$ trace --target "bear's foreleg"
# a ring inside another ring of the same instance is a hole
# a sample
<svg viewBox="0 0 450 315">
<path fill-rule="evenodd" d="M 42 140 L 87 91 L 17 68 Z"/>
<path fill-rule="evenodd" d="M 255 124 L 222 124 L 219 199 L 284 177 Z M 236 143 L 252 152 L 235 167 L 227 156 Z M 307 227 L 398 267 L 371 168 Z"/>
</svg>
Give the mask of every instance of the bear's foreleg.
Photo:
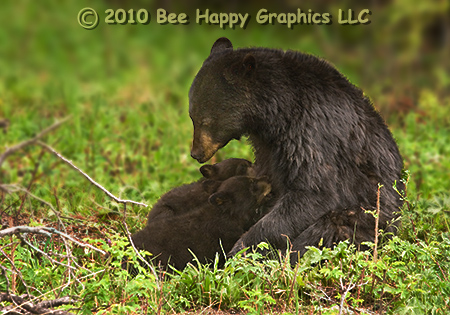
<svg viewBox="0 0 450 315">
<path fill-rule="evenodd" d="M 289 241 L 295 239 L 300 233 L 306 229 L 321 217 L 326 209 L 323 205 L 319 205 L 318 200 L 322 200 L 315 194 L 308 194 L 291 191 L 279 198 L 272 209 L 261 219 L 246 232 L 236 243 L 228 255 L 232 256 L 243 249 L 251 246 L 255 246 L 262 242 L 266 242 L 276 249 L 286 250 L 288 245 Z"/>
</svg>

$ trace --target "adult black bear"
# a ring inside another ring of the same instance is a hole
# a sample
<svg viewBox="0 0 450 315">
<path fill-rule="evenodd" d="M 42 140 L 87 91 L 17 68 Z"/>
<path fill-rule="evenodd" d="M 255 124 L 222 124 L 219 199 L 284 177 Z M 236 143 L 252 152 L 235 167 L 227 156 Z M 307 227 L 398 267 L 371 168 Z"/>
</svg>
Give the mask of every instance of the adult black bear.
<svg viewBox="0 0 450 315">
<path fill-rule="evenodd" d="M 234 176 L 222 182 L 213 180 L 206 180 L 201 184 L 210 197 L 198 206 L 199 207 L 183 214 L 148 222 L 144 229 L 132 235 L 133 242 L 137 248 L 146 250 L 153 254 L 155 263 L 159 263 L 164 267 L 169 264 L 180 270 L 184 268 L 188 262 L 192 261 L 193 257 L 190 251 L 194 253 L 201 263 L 212 262 L 218 252 L 221 264 L 226 257 L 221 253 L 227 253 L 244 232 L 259 219 L 264 215 L 261 210 L 266 198 L 270 192 L 271 187 L 265 178 L 256 178 L 245 176 Z M 191 196 L 192 200 L 198 196 Z"/>
<path fill-rule="evenodd" d="M 253 174 L 252 169 L 252 163 L 244 159 L 231 158 L 222 161 L 213 165 L 204 165 L 199 169 L 204 177 L 195 182 L 176 187 L 161 196 L 148 215 L 147 220 L 147 224 L 156 220 L 178 215 L 191 211 L 201 206 L 208 201 L 210 193 L 206 192 L 202 186 L 202 182 L 207 179 L 222 181 L 234 176 L 245 175 L 250 176 Z"/>
<path fill-rule="evenodd" d="M 230 253 L 266 240 L 278 249 L 285 249 L 287 242 L 285 236 L 289 237 L 294 250 L 303 253 L 305 245 L 318 245 L 322 238 L 326 247 L 344 239 L 353 239 L 358 245 L 363 241 L 374 241 L 375 217 L 362 209 L 373 210 L 376 206 L 378 183 L 382 184 L 379 225 L 381 229 L 395 232 L 396 228 L 390 225 L 402 205 L 402 200 L 393 185 L 401 192 L 404 188 L 401 179 L 403 163 L 396 143 L 386 125 L 367 97 L 330 64 L 314 56 L 297 52 L 261 48 L 233 49 L 231 42 L 224 37 L 215 42 L 207 59 L 193 81 L 189 94 L 189 111 L 194 127 L 194 134 L 191 156 L 203 164 L 231 140 L 247 134 L 254 149 L 256 175 L 268 177 L 277 198 L 272 210 L 241 237 Z"/>
</svg>

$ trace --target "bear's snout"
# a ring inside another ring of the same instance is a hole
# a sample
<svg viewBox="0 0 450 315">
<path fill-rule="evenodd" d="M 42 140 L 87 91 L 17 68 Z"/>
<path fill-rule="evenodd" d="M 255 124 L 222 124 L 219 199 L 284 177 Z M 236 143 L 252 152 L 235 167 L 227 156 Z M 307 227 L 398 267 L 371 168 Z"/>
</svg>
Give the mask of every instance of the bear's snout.
<svg viewBox="0 0 450 315">
<path fill-rule="evenodd" d="M 191 152 L 191 157 L 198 161 L 199 163 L 203 163 L 206 162 L 205 158 L 204 151 L 200 149 L 193 146 Z"/>
<path fill-rule="evenodd" d="M 207 161 L 212 158 L 212 157 L 223 145 L 219 142 L 214 141 L 210 135 L 207 132 L 194 130 L 194 138 L 191 151 L 191 157 L 195 158 L 199 163 L 203 163 Z"/>
</svg>

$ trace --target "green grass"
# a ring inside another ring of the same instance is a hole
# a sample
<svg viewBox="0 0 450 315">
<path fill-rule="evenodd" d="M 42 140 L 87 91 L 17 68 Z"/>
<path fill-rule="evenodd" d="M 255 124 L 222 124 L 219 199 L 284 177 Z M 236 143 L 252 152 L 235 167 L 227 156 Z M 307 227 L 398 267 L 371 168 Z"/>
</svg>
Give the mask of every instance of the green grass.
<svg viewBox="0 0 450 315">
<path fill-rule="evenodd" d="M 187 94 L 194 75 L 209 52 L 211 44 L 220 36 L 229 36 L 237 47 L 253 45 L 297 49 L 323 56 L 335 63 L 354 83 L 362 86 L 378 108 L 392 114 L 387 118 L 405 161 L 405 167 L 409 172 L 407 203 L 402 212 L 402 226 L 397 237 L 380 249 L 377 263 L 369 252 L 357 252 L 345 242 L 333 250 L 312 249 L 292 268 L 287 261 L 261 260 L 257 253 L 231 259 L 222 269 L 194 264 L 185 270 L 160 278 L 143 269 L 138 277 L 130 279 L 120 267 L 121 258 L 126 255 L 136 260 L 134 253 L 126 249 L 122 221 L 123 209 L 61 161 L 36 145 L 29 146 L 9 157 L 0 168 L 0 184 L 20 184 L 61 212 L 66 230 L 109 252 L 109 258 L 70 243 L 66 249 L 59 238 L 29 237 L 35 246 L 65 255 L 70 248 L 78 266 L 72 273 L 44 257 L 15 237 L 5 237 L 0 240 L 0 249 L 13 260 L 23 279 L 10 273 L 0 278 L 0 293 L 8 288 L 17 294 L 27 293 L 23 283 L 27 283 L 31 294 L 47 299 L 69 295 L 77 296 L 79 313 L 170 313 L 212 308 L 224 310 L 238 309 L 258 314 L 294 314 L 299 313 L 338 314 L 339 304 L 363 314 L 445 314 L 450 306 L 450 161 L 450 99 L 448 93 L 450 78 L 444 70 L 445 59 L 437 59 L 429 72 L 418 72 L 403 81 L 383 74 L 386 68 L 402 64 L 394 55 L 386 59 L 382 53 L 399 44 L 392 37 L 377 33 L 373 42 L 366 39 L 377 27 L 386 32 L 393 31 L 406 16 L 399 9 L 391 16 L 386 11 L 375 11 L 370 28 L 306 27 L 291 31 L 277 26 L 261 27 L 249 26 L 247 30 L 222 30 L 209 26 L 101 25 L 93 31 L 86 31 L 78 25 L 75 18 L 81 7 L 90 6 L 100 11 L 111 6 L 101 1 L 64 2 L 48 1 L 42 6 L 33 1 L 4 1 L 0 13 L 0 117 L 11 120 L 7 133 L 0 132 L 0 153 L 15 144 L 28 139 L 57 120 L 70 115 L 71 119 L 43 140 L 73 162 L 115 195 L 153 205 L 160 195 L 172 188 L 199 178 L 198 165 L 190 156 L 192 127 L 188 114 Z M 56 225 L 57 219 L 50 207 L 22 193 L 5 194 L 0 191 L 0 207 L 3 224 Z M 217 161 L 231 157 L 253 158 L 250 146 L 244 141 L 232 142 L 216 154 Z M 144 226 L 149 208 L 127 206 L 127 221 L 131 233 Z M 411 61 L 423 60 L 416 45 L 421 28 L 415 29 L 403 44 L 407 48 L 399 55 Z M 397 96 L 411 84 L 418 96 L 411 111 L 401 112 L 396 106 Z M 8 269 L 13 267 L 1 252 L 0 265 Z M 349 45 L 355 38 L 368 45 Z M 390 22 L 379 26 L 384 17 Z M 399 84 L 394 88 L 390 87 L 396 79 Z"/>
</svg>

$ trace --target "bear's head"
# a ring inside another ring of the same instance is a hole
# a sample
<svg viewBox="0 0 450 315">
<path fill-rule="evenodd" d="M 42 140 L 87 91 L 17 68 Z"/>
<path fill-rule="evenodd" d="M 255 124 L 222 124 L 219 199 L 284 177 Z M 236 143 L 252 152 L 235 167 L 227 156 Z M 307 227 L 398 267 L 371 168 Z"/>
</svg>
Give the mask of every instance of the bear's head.
<svg viewBox="0 0 450 315">
<path fill-rule="evenodd" d="M 213 165 L 203 165 L 199 170 L 206 179 L 211 179 L 215 180 L 222 181 L 234 176 L 240 176 L 244 175 L 249 176 L 253 176 L 254 174 L 251 162 L 247 160 L 238 158 L 231 158 L 220 162 Z"/>
<path fill-rule="evenodd" d="M 201 163 L 208 161 L 217 151 L 233 139 L 239 139 L 246 131 L 246 112 L 251 104 L 251 84 L 250 80 L 255 69 L 256 61 L 252 54 L 233 49 L 231 42 L 226 38 L 219 38 L 214 44 L 208 57 L 203 64 L 192 84 L 189 93 L 189 112 L 194 128 L 191 156 Z"/>
<path fill-rule="evenodd" d="M 208 202 L 224 214 L 239 223 L 244 229 L 248 229 L 252 225 L 261 218 L 264 213 L 261 213 L 260 208 L 264 201 L 271 191 L 271 186 L 265 177 L 256 178 L 247 176 L 234 176 L 222 182 L 211 180 L 207 180 L 202 184 L 205 190 L 211 193 Z"/>
</svg>

